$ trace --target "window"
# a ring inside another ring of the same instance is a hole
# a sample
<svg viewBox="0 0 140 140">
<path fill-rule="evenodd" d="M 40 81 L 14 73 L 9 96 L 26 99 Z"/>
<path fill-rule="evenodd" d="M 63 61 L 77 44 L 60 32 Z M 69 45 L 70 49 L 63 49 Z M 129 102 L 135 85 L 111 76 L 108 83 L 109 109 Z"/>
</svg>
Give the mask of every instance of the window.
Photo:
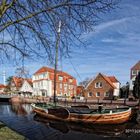
<svg viewBox="0 0 140 140">
<path fill-rule="evenodd" d="M 64 87 L 64 91 L 67 91 L 67 87 Z"/>
<path fill-rule="evenodd" d="M 60 83 L 60 89 L 62 89 L 62 83 Z"/>
<path fill-rule="evenodd" d="M 46 78 L 47 76 L 47 74 L 45 72 L 43 75 L 43 78 Z"/>
<path fill-rule="evenodd" d="M 73 85 L 71 85 L 71 91 L 73 89 Z"/>
<path fill-rule="evenodd" d="M 41 80 L 40 85 L 43 86 L 43 81 L 42 82 Z"/>
<path fill-rule="evenodd" d="M 69 90 L 71 87 L 71 85 L 69 85 Z"/>
<path fill-rule="evenodd" d="M 136 84 L 135 83 L 135 81 L 132 81 L 132 85 Z"/>
<path fill-rule="evenodd" d="M 38 88 L 40 88 L 40 83 L 38 81 Z"/>
<path fill-rule="evenodd" d="M 59 80 L 62 81 L 63 79 L 63 77 L 61 76 L 59 76 Z"/>
<path fill-rule="evenodd" d="M 97 92 L 96 95 L 96 97 L 100 97 L 100 92 Z"/>
<path fill-rule="evenodd" d="M 109 92 L 105 92 L 105 96 L 104 94 L 105 97 L 109 97 Z"/>
<path fill-rule="evenodd" d="M 74 81 L 71 79 L 69 79 L 69 82 L 72 83 Z"/>
<path fill-rule="evenodd" d="M 95 84 L 95 88 L 102 88 L 102 82 L 98 82 L 96 83 Z"/>
<path fill-rule="evenodd" d="M 140 72 L 140 70 L 137 70 L 137 76 Z"/>
<path fill-rule="evenodd" d="M 137 73 L 137 71 L 136 70 L 132 70 L 132 75 L 136 75 Z"/>
<path fill-rule="evenodd" d="M 88 93 L 88 97 L 90 97 L 94 95 L 92 94 L 94 93 L 90 92 Z"/>
</svg>

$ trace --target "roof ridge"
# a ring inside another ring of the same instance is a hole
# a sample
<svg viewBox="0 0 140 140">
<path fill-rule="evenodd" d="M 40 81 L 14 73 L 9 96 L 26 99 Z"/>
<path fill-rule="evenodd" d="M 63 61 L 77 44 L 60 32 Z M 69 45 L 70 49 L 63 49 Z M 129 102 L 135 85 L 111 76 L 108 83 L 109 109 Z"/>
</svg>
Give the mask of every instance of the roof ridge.
<svg viewBox="0 0 140 140">
<path fill-rule="evenodd" d="M 111 87 L 116 88 L 116 87 L 108 77 L 109 76 L 107 76 L 103 74 L 99 73 L 110 85 Z"/>
<path fill-rule="evenodd" d="M 54 68 L 46 67 L 48 66 L 44 66 L 42 67 L 33 74 L 34 75 L 41 73 L 43 73 L 48 70 L 45 70 L 41 72 L 40 73 L 41 69 L 45 69 L 43 68 L 51 70 L 51 73 L 53 71 L 54 73 Z M 74 78 L 75 80 L 75 78 L 66 72 L 65 72 L 61 70 L 57 70 L 57 73 L 60 74 L 61 73 L 70 77 L 70 78 Z"/>
<path fill-rule="evenodd" d="M 140 67 L 140 59 L 138 62 L 134 64 L 131 68 L 131 70 L 136 68 L 134 67 L 137 67 L 139 65 Z"/>
</svg>

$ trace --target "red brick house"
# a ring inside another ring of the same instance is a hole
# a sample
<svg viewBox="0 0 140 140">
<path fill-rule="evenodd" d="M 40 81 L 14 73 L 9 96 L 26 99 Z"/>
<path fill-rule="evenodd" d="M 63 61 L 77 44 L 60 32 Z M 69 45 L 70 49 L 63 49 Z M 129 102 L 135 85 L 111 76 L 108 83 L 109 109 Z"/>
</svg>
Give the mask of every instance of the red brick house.
<svg viewBox="0 0 140 140">
<path fill-rule="evenodd" d="M 54 69 L 52 68 L 47 67 L 43 67 L 41 68 L 36 72 L 34 74 L 32 79 L 33 81 L 34 94 L 36 95 L 45 96 L 49 96 L 49 97 L 53 96 L 54 90 Z M 59 96 L 75 96 L 76 94 L 76 90 L 77 84 L 76 79 L 67 73 L 62 71 L 57 71 L 56 80 L 56 95 Z"/>
<path fill-rule="evenodd" d="M 78 87 L 77 85 L 76 94 L 78 96 L 83 96 L 84 94 L 84 86 L 80 85 Z"/>
<path fill-rule="evenodd" d="M 92 79 L 88 84 L 85 89 L 85 95 L 84 95 L 86 99 L 102 99 L 100 100 L 107 99 L 113 99 L 114 96 L 119 96 L 119 91 L 120 85 L 119 81 L 114 77 L 116 76 L 107 76 L 103 74 L 99 73 L 96 77 L 97 78 Z"/>
</svg>

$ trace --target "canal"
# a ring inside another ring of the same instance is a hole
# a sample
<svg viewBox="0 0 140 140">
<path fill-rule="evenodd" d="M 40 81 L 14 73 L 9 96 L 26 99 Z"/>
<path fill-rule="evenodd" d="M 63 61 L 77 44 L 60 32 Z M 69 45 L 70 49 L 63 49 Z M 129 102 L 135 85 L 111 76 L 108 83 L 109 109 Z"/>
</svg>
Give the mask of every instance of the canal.
<svg viewBox="0 0 140 140">
<path fill-rule="evenodd" d="M 79 139 L 82 140 L 104 139 L 102 140 L 109 139 L 138 139 L 140 138 L 140 118 L 138 115 L 137 122 L 130 122 L 120 125 L 90 125 L 80 124 L 68 123 L 56 122 L 41 118 L 32 113 L 32 109 L 30 105 L 31 104 L 13 104 L 13 105 L 6 103 L 0 103 L 0 121 L 7 125 L 10 128 L 27 138 L 27 140 L 77 140 Z"/>
</svg>

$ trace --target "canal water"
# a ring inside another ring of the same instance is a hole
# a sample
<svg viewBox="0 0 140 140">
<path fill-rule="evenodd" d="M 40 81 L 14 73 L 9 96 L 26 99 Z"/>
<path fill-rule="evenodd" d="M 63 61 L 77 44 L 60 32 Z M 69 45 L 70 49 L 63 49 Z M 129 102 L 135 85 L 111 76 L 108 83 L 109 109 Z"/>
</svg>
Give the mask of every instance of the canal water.
<svg viewBox="0 0 140 140">
<path fill-rule="evenodd" d="M 6 103 L 0 103 L 0 121 L 4 123 L 10 128 L 19 133 L 23 135 L 28 139 L 26 140 L 76 140 L 80 139 L 81 140 L 90 140 L 97 139 L 101 140 L 110 139 L 140 139 L 140 118 L 138 115 L 137 122 L 130 122 L 125 124 L 119 125 L 90 125 L 80 124 L 68 123 L 56 122 L 41 118 L 33 113 L 30 104 L 13 104 L 13 105 Z"/>
</svg>

